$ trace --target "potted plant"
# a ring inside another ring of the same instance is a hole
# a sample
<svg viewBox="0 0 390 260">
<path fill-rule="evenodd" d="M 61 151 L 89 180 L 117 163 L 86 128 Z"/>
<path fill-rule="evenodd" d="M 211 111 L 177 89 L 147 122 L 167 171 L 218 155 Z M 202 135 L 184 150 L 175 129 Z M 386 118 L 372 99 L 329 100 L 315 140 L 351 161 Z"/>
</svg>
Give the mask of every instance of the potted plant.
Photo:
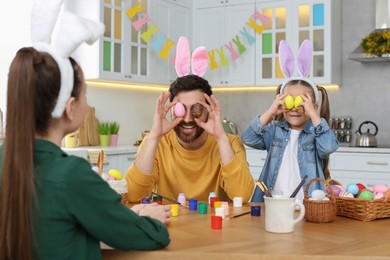
<svg viewBox="0 0 390 260">
<path fill-rule="evenodd" d="M 102 146 L 109 146 L 110 126 L 109 122 L 100 122 L 99 125 L 100 144 Z"/>
<path fill-rule="evenodd" d="M 118 134 L 120 126 L 120 124 L 119 123 L 114 121 L 109 124 L 110 138 L 110 146 L 117 146 Z"/>
</svg>

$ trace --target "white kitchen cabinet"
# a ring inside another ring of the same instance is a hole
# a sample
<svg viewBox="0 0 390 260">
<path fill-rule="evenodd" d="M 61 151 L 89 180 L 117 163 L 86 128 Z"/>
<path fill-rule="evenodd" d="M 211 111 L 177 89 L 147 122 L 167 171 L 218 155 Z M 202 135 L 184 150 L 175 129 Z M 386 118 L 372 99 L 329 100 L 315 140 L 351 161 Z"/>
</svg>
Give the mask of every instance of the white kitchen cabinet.
<svg viewBox="0 0 390 260">
<path fill-rule="evenodd" d="M 151 61 L 155 55 L 154 50 L 150 47 L 153 41 L 151 37 L 140 37 L 152 27 L 152 23 L 145 25 L 144 24 L 138 32 L 132 25 L 132 23 L 142 17 L 148 10 L 150 0 L 130 0 L 126 1 L 110 0 L 85 0 L 81 1 L 75 0 L 71 0 L 65 3 L 65 9 L 76 13 L 84 17 L 94 20 L 98 20 L 104 23 L 106 28 L 104 36 L 97 41 L 93 46 L 83 45 L 72 55 L 82 65 L 86 80 L 154 83 L 167 83 L 167 73 L 160 73 L 160 67 L 154 66 Z M 141 2 L 141 6 L 145 8 L 143 12 L 138 12 L 131 20 L 128 14 L 129 9 L 136 6 L 137 2 Z M 159 25 L 154 23 L 155 27 Z"/>
<path fill-rule="evenodd" d="M 284 76 L 280 69 L 278 54 L 279 42 L 284 39 L 289 43 L 296 57 L 299 46 L 305 39 L 309 39 L 313 44 L 313 52 L 312 69 L 310 77 L 316 84 L 340 84 L 341 58 L 341 10 L 340 1 L 316 0 L 275 1 L 263 0 L 256 0 L 256 8 L 261 14 L 270 18 L 270 23 L 263 25 L 264 29 L 261 35 L 257 35 L 256 44 L 256 85 L 270 85 L 281 84 L 284 80 Z M 295 72 L 298 77 L 297 68 Z"/>
<path fill-rule="evenodd" d="M 370 186 L 377 184 L 385 184 L 390 186 L 390 150 L 387 152 L 375 152 L 375 148 L 370 151 L 364 152 L 364 149 L 355 148 L 356 151 L 337 151 L 330 156 L 329 169 L 332 178 L 340 182 L 345 186 L 352 183 L 361 183 Z"/>
<path fill-rule="evenodd" d="M 240 32 L 244 27 L 253 38 L 255 37 L 255 30 L 245 24 L 254 12 L 255 6 L 253 1 L 228 1 L 228 3 L 221 3 L 221 1 L 199 1 L 196 6 L 195 13 L 195 36 L 193 49 L 200 46 L 204 46 L 208 49 L 209 53 L 213 53 L 218 67 L 213 70 L 210 62 L 208 71 L 203 75 L 213 87 L 222 86 L 253 86 L 255 82 L 254 68 L 255 66 L 255 42 L 250 45 Z M 246 49 L 237 60 L 234 61 L 225 45 L 231 43 L 234 49 L 238 52 L 237 46 L 232 42 L 237 36 Z M 217 51 L 223 51 L 223 56 L 218 54 Z M 228 64 L 226 64 L 224 58 L 220 57 L 225 57 Z"/>
<path fill-rule="evenodd" d="M 175 44 L 170 51 L 167 59 L 160 57 L 160 53 L 153 50 L 150 54 L 151 77 L 156 78 L 159 83 L 164 84 L 169 84 L 175 80 L 179 76 L 177 76 L 173 60 L 176 50 L 176 44 L 180 36 L 186 36 L 191 43 L 192 37 L 192 12 L 190 6 L 191 2 L 184 0 L 152 0 L 150 3 L 150 16 L 153 17 L 153 20 L 159 28 L 161 33 L 170 40 L 175 42 Z M 156 41 L 158 34 L 152 36 L 152 41 Z"/>
<path fill-rule="evenodd" d="M 259 150 L 255 149 L 245 146 L 247 159 L 248 163 L 249 163 L 250 171 L 254 179 L 258 180 L 259 178 L 265 162 L 267 154 L 267 151 Z"/>
</svg>

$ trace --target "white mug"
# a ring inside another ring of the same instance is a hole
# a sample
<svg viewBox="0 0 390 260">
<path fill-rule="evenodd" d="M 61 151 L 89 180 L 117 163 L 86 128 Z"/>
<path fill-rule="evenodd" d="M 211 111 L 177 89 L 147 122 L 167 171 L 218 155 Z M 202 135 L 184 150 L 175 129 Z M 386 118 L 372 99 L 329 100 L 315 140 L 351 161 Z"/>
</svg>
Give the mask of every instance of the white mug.
<svg viewBox="0 0 390 260">
<path fill-rule="evenodd" d="M 303 220 L 305 213 L 305 208 L 302 202 L 294 198 L 276 198 L 268 197 L 264 196 L 265 206 L 265 229 L 267 232 L 278 233 L 289 233 L 294 231 L 295 224 Z M 294 213 L 296 206 L 300 212 L 298 217 L 294 219 Z"/>
</svg>

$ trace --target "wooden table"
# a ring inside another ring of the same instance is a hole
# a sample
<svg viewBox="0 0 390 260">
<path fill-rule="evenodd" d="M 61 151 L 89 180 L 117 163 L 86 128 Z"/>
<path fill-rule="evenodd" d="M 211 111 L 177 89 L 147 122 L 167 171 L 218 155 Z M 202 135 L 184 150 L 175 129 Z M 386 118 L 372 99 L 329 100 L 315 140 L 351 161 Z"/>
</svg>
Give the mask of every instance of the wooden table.
<svg viewBox="0 0 390 260">
<path fill-rule="evenodd" d="M 380 219 L 369 222 L 365 222 L 343 217 L 337 217 L 333 223 L 311 223 L 304 220 L 297 224 L 293 233 L 281 234 L 269 233 L 265 231 L 264 205 L 260 203 L 262 213 L 261 217 L 253 217 L 249 214 L 241 217 L 223 221 L 223 226 L 221 230 L 211 229 L 211 216 L 215 211 L 210 212 L 206 215 L 201 215 L 187 209 L 181 208 L 178 217 L 174 217 L 168 227 L 171 239 L 170 245 L 162 250 L 139 252 L 140 251 L 124 252 L 113 250 L 103 250 L 103 259 L 183 259 L 187 260 L 196 259 L 296 259 L 390 259 L 390 219 Z M 250 210 L 250 205 L 244 205 L 243 209 L 230 207 L 230 213 L 236 215 Z"/>
</svg>

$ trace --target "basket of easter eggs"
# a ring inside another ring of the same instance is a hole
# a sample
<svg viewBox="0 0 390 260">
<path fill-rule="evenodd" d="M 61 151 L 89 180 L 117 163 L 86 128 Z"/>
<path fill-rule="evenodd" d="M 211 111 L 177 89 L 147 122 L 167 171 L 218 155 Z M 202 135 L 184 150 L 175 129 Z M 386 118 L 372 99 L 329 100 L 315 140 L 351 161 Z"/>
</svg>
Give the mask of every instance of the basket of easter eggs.
<svg viewBox="0 0 390 260">
<path fill-rule="evenodd" d="M 125 205 L 128 201 L 127 196 L 128 190 L 126 180 L 122 177 L 122 173 L 118 170 L 114 169 L 110 169 L 107 173 L 103 173 L 101 177 L 105 180 L 107 181 L 108 185 L 120 195 L 121 195 L 121 203 Z"/>
<path fill-rule="evenodd" d="M 335 197 L 333 193 L 332 188 L 329 183 L 327 183 L 324 179 L 320 178 L 312 178 L 306 186 L 304 193 L 304 199 L 303 203 L 305 207 L 305 214 L 304 218 L 309 222 L 322 223 L 326 223 L 333 222 L 336 217 L 336 204 Z M 328 193 L 321 189 L 317 189 L 313 190 L 309 197 L 309 189 L 312 184 L 317 181 L 323 182 L 325 187 L 327 187 L 330 192 Z"/>
<path fill-rule="evenodd" d="M 336 180 L 332 179 L 327 181 L 331 187 L 336 199 L 337 211 L 337 215 L 351 218 L 363 221 L 371 221 L 377 219 L 390 217 L 390 190 L 387 185 L 381 184 L 377 184 L 368 188 L 364 185 L 360 183 L 352 183 L 344 186 Z"/>
</svg>

